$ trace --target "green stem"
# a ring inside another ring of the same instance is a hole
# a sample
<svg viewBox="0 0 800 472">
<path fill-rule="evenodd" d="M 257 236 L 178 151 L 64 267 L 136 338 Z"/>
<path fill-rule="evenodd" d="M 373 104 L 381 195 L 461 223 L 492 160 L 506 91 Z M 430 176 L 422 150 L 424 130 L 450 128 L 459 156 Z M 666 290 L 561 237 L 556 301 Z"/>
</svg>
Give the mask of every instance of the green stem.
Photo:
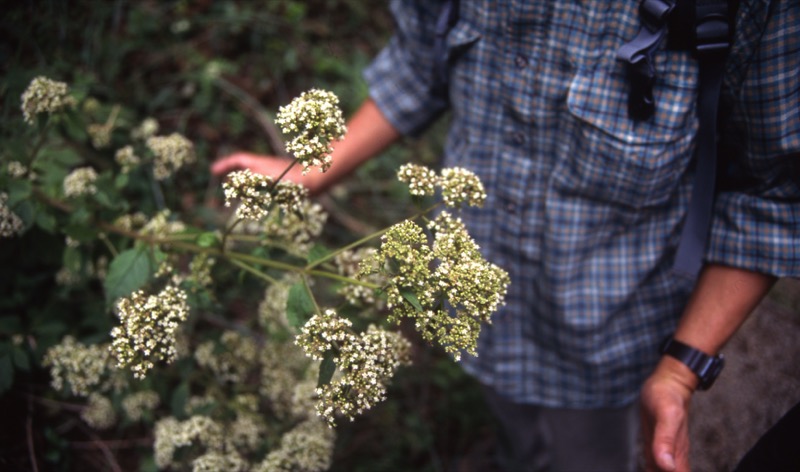
<svg viewBox="0 0 800 472">
<path fill-rule="evenodd" d="M 278 282 L 273 278 L 261 271 L 244 263 L 234 259 L 229 259 L 230 263 L 268 282 L 274 284 Z"/>
<path fill-rule="evenodd" d="M 303 276 L 305 277 L 302 277 L 304 286 L 307 292 L 315 307 L 315 311 L 318 315 L 322 315 L 322 313 L 317 301 L 311 288 L 308 282 L 307 277 Z"/>
<path fill-rule="evenodd" d="M 98 233 L 98 238 L 104 243 L 114 257 L 118 256 L 118 252 L 105 234 L 104 233 L 100 233 L 99 235 Z"/>
<path fill-rule="evenodd" d="M 275 179 L 270 187 L 269 186 L 268 192 L 271 193 L 275 188 L 279 181 L 288 174 L 288 173 L 293 167 L 297 162 L 297 158 L 292 158 L 290 163 L 279 176 Z"/>
<path fill-rule="evenodd" d="M 221 242 L 221 248 L 224 253 L 225 251 L 227 238 L 231 234 L 233 230 L 239 223 L 243 221 L 244 218 L 239 217 L 230 227 L 227 228 L 223 234 L 223 236 Z"/>
<path fill-rule="evenodd" d="M 304 269 L 308 270 L 312 269 L 332 259 L 343 252 L 350 250 L 386 233 L 390 229 L 395 225 L 391 225 L 382 229 L 372 233 L 354 242 L 332 252 L 319 259 L 315 260 L 313 263 L 309 263 Z M 409 218 L 413 220 L 423 217 L 440 205 L 440 203 L 437 203 Z"/>
</svg>

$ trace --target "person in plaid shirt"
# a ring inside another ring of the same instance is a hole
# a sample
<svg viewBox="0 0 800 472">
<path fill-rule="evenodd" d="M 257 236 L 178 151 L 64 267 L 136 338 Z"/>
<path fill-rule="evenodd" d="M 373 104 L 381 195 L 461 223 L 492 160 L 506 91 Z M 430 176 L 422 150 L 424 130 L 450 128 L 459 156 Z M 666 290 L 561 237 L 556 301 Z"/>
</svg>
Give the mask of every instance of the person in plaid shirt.
<svg viewBox="0 0 800 472">
<path fill-rule="evenodd" d="M 349 122 L 347 136 L 335 145 L 332 168 L 326 174 L 289 175 L 315 192 L 323 191 L 403 135 L 417 135 L 448 110 L 452 119 L 442 164 L 467 168 L 481 176 L 489 196 L 483 208 L 467 210 L 462 217 L 487 258 L 507 270 L 512 279 L 506 305 L 481 334 L 477 357 L 464 356 L 463 366 L 485 386 L 487 399 L 507 436 L 504 466 L 509 470 L 636 470 L 640 410 L 648 470 L 688 470 L 688 407 L 699 378 L 677 358 L 659 355 L 659 344 L 667 336 L 714 357 L 778 277 L 800 274 L 800 4 L 788 1 L 740 0 L 722 88 L 721 159 L 730 170 L 720 182 L 703 269 L 695 281 L 674 275 L 672 266 L 693 183 L 698 64 L 690 52 L 662 45 L 655 55 L 654 114 L 646 120 L 632 120 L 627 113 L 628 85 L 624 63 L 616 59 L 617 51 L 641 29 L 639 2 L 586 0 L 540 2 L 461 0 L 458 20 L 446 35 L 449 82 L 443 96 L 435 85 L 434 30 L 442 0 L 392 0 L 397 31 L 365 72 L 371 95 Z M 285 160 L 237 152 L 216 162 L 211 170 L 219 175 L 241 167 L 275 176 L 285 168 Z"/>
</svg>

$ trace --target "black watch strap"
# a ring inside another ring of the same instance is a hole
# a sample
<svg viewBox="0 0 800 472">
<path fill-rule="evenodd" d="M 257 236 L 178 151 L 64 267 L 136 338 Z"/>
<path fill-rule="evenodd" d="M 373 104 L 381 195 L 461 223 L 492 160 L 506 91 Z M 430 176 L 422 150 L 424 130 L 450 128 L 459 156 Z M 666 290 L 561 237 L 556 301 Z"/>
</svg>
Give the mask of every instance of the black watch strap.
<svg viewBox="0 0 800 472">
<path fill-rule="evenodd" d="M 660 351 L 662 355 L 668 355 L 678 360 L 684 364 L 698 376 L 699 380 L 698 390 L 707 390 L 711 387 L 723 368 L 725 363 L 723 355 L 712 356 L 674 339 L 670 335 L 662 344 Z"/>
</svg>

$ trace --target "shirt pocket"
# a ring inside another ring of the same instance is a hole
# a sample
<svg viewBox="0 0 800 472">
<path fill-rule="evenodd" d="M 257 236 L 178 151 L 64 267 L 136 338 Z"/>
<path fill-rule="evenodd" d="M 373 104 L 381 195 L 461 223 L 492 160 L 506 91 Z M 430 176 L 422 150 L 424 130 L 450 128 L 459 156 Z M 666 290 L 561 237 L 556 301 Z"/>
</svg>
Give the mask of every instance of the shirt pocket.
<svg viewBox="0 0 800 472">
<path fill-rule="evenodd" d="M 570 85 L 567 98 L 567 126 L 573 139 L 560 146 L 561 155 L 554 178 L 557 187 L 574 197 L 635 209 L 662 205 L 674 194 L 681 176 L 689 162 L 696 125 L 695 108 L 696 69 L 686 61 L 678 61 L 671 65 L 662 63 L 654 89 L 656 112 L 646 121 L 632 121 L 627 114 L 628 87 L 622 68 L 585 70 L 577 72 Z"/>
</svg>

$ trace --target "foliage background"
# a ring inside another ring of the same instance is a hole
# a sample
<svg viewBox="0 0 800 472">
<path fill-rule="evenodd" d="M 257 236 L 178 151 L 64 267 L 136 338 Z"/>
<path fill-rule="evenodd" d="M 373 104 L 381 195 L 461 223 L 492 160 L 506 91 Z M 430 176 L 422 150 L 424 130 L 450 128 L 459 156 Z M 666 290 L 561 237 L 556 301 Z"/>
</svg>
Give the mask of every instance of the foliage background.
<svg viewBox="0 0 800 472">
<path fill-rule="evenodd" d="M 213 159 L 237 149 L 268 153 L 281 153 L 280 135 L 271 123 L 277 108 L 310 87 L 329 89 L 340 97 L 345 114 L 352 112 L 367 94 L 360 72 L 390 35 L 393 26 L 385 3 L 366 0 L 190 0 L 168 1 L 33 0 L 4 5 L 0 17 L 0 105 L 2 150 L 23 148 L 32 135 L 20 119 L 20 96 L 33 77 L 42 75 L 71 84 L 74 94 L 97 98 L 96 121 L 103 122 L 117 103 L 125 106 L 119 118 L 133 123 L 154 116 L 163 130 L 180 132 L 195 143 L 199 161 L 194 171 L 178 179 L 164 198 L 187 215 L 221 211 L 219 183 L 206 170 Z M 63 236 L 34 228 L 24 237 L 0 241 L 0 388 L 0 407 L 8 414 L 0 431 L 0 469 L 32 471 L 34 462 L 47 470 L 134 470 L 148 466 L 139 460 L 150 446 L 149 430 L 95 433 L 78 422 L 72 406 L 50 397 L 48 373 L 39 366 L 43 352 L 68 332 L 90 337 L 109 331 L 114 321 L 105 309 L 101 286 L 76 292 L 57 285 L 52 277 L 64 261 Z M 482 456 L 493 443 L 488 417 L 476 386 L 450 360 L 418 343 L 415 356 L 416 366 L 399 373 L 388 400 L 360 420 L 340 426 L 333 470 L 450 470 L 466 463 L 468 454 Z M 319 200 L 330 214 L 328 237 L 332 246 L 340 245 L 409 214 L 405 189 L 396 183 L 395 172 L 402 162 L 435 163 L 441 140 L 441 126 L 420 140 L 407 141 L 360 169 L 357 175 Z M 246 317 L 260 289 L 245 285 L 227 295 L 228 317 Z M 57 157 L 64 164 L 86 155 L 102 166 L 102 157 L 87 143 L 70 142 Z M 28 342 L 20 346 L 10 342 L 11 336 L 23 334 Z"/>
</svg>

